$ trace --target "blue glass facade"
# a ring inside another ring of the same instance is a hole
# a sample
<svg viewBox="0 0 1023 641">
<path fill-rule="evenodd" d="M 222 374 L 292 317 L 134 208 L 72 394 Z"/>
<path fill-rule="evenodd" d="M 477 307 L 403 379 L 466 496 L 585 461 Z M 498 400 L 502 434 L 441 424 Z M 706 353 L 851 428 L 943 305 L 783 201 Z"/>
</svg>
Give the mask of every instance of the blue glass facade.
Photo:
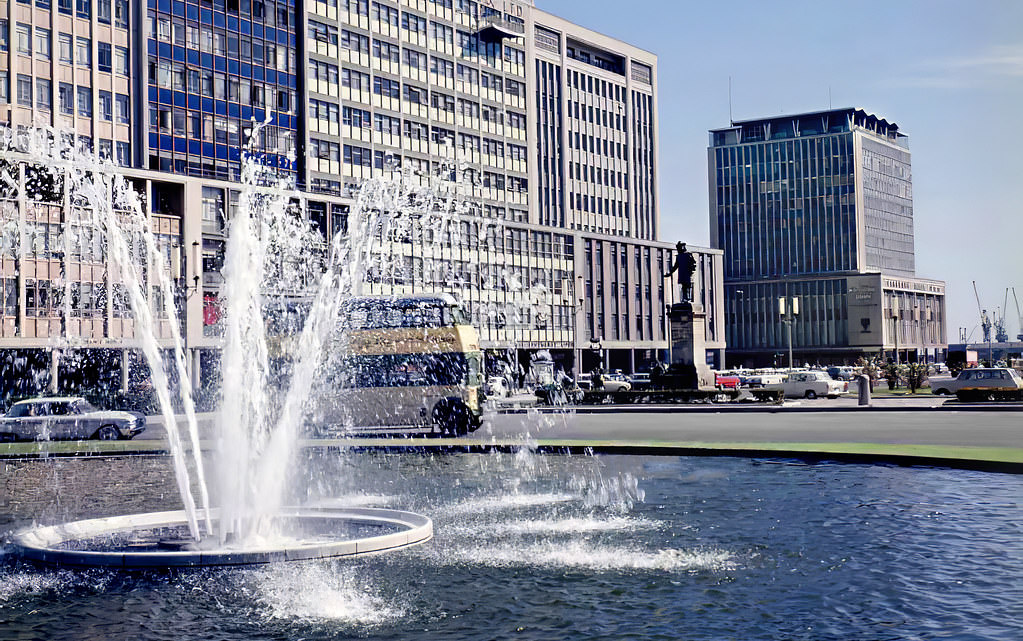
<svg viewBox="0 0 1023 641">
<path fill-rule="evenodd" d="M 800 137 L 765 139 L 764 132 L 751 133 L 742 143 L 717 146 L 713 150 L 717 214 L 714 222 L 721 248 L 725 250 L 725 279 L 744 279 L 816 274 L 857 269 L 857 240 L 853 136 L 847 131 L 821 135 L 816 133 Z"/>
<path fill-rule="evenodd" d="M 264 153 L 268 164 L 295 172 L 294 150 L 298 126 L 297 19 L 295 0 L 148 0 L 148 168 L 210 178 L 237 179 L 240 173 L 241 149 L 249 143 L 254 151 Z M 265 124 L 253 135 L 253 124 Z"/>
<path fill-rule="evenodd" d="M 731 127 L 711 131 L 709 157 L 712 246 L 724 250 L 724 267 L 727 345 L 733 362 L 751 365 L 787 364 L 788 330 L 779 310 L 779 299 L 799 300 L 800 316 L 792 325 L 792 345 L 800 361 L 851 361 L 867 351 L 876 351 L 888 342 L 881 330 L 882 273 L 904 278 L 914 287 L 927 285 L 914 279 L 913 215 L 910 158 L 905 137 L 895 124 L 861 110 L 851 108 L 732 123 Z M 914 304 L 935 307 L 935 302 L 914 299 Z M 865 304 L 862 292 L 874 292 Z M 869 284 L 864 286 L 861 275 L 870 275 Z M 922 341 L 919 346 L 931 347 L 934 342 Z"/>
</svg>

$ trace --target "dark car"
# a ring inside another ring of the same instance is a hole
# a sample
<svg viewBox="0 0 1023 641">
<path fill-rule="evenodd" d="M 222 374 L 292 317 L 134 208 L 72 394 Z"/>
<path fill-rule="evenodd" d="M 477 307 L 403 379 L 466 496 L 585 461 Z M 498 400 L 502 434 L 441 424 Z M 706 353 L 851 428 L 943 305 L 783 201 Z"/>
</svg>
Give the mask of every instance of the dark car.
<svg viewBox="0 0 1023 641">
<path fill-rule="evenodd" d="M 130 439 L 145 430 L 145 415 L 121 411 L 105 411 L 96 408 L 82 397 L 53 397 L 23 400 L 12 405 L 5 416 L 0 418 L 0 440 L 26 440 L 91 439 L 107 440 Z"/>
</svg>

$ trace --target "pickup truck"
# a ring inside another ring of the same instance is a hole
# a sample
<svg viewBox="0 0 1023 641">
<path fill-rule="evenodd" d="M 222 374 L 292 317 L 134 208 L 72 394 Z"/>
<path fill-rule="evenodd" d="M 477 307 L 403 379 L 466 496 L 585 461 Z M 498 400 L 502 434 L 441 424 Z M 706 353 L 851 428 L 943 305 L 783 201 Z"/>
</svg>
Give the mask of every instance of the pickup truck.
<svg viewBox="0 0 1023 641">
<path fill-rule="evenodd" d="M 762 386 L 761 390 L 770 390 L 783 391 L 785 398 L 803 398 L 812 399 L 822 396 L 830 398 L 836 398 L 848 391 L 848 382 L 835 381 L 824 371 L 798 371 L 789 373 L 781 383 L 766 384 Z"/>
<path fill-rule="evenodd" d="M 939 395 L 955 395 L 961 400 L 994 400 L 1023 398 L 1023 379 L 1016 370 L 1009 368 L 972 368 L 963 370 L 956 378 L 935 376 L 929 377 L 932 393 Z"/>
</svg>

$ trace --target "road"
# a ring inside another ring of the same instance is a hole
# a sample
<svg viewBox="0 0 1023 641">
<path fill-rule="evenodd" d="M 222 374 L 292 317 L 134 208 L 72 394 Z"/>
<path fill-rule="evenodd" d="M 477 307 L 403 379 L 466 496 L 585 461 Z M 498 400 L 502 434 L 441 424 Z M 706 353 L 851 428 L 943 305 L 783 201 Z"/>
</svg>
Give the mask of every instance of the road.
<svg viewBox="0 0 1023 641">
<path fill-rule="evenodd" d="M 841 406 L 840 401 L 792 403 L 769 409 L 736 408 L 708 406 L 671 406 L 663 408 L 643 406 L 612 406 L 582 407 L 577 412 L 560 413 L 541 411 L 491 414 L 481 429 L 470 435 L 468 439 L 484 442 L 493 438 L 520 438 L 528 434 L 531 438 L 695 442 L 718 443 L 871 443 L 1023 448 L 1023 413 L 1018 406 L 1001 410 L 979 411 L 928 407 L 929 400 L 907 401 L 868 410 Z M 135 440 L 166 440 L 166 434 L 159 417 L 150 417 L 147 430 Z M 200 415 L 200 435 L 205 439 L 212 436 L 213 414 Z"/>
<path fill-rule="evenodd" d="M 658 441 L 690 441 L 714 443 L 876 443 L 1023 448 L 1023 413 L 1016 411 L 961 411 L 939 410 L 905 411 L 780 411 L 747 412 L 650 412 L 622 414 L 612 411 L 555 415 L 534 413 L 498 415 L 474 435 L 481 439 L 518 437 L 527 432 L 535 438 Z"/>
</svg>

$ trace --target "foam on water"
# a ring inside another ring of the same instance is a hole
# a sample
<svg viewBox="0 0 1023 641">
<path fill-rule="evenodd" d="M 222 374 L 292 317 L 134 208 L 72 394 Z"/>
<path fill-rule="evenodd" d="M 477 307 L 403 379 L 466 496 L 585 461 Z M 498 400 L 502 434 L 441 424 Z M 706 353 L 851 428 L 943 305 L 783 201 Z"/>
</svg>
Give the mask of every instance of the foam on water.
<svg viewBox="0 0 1023 641">
<path fill-rule="evenodd" d="M 501 496 L 490 496 L 474 498 L 448 506 L 445 511 L 449 514 L 496 512 L 542 506 L 559 503 L 565 503 L 579 499 L 575 495 L 559 493 L 537 493 L 535 494 L 512 494 Z"/>
<path fill-rule="evenodd" d="M 404 617 L 405 610 L 381 596 L 377 588 L 351 568 L 341 567 L 333 563 L 312 562 L 291 564 L 271 564 L 254 575 L 255 598 L 266 608 L 266 617 L 273 619 L 329 620 L 360 625 L 373 625 Z"/>
<path fill-rule="evenodd" d="M 545 541 L 537 543 L 513 543 L 505 542 L 446 550 L 439 558 L 449 562 L 498 567 L 510 567 L 517 566 L 555 568 L 576 568 L 594 571 L 666 571 L 671 572 L 732 570 L 735 566 L 733 553 L 717 549 L 679 549 L 641 550 L 623 546 L 595 544 L 585 541 Z"/>
<path fill-rule="evenodd" d="M 660 529 L 666 526 L 663 523 L 647 519 L 617 516 L 609 518 L 581 517 L 573 517 L 553 519 L 529 519 L 497 524 L 489 528 L 490 532 L 497 535 L 531 535 L 542 534 L 553 535 L 566 534 L 564 535 L 601 532 L 616 532 Z"/>
<path fill-rule="evenodd" d="M 0 570 L 0 608 L 13 601 L 24 597 L 64 593 L 77 587 L 88 587 L 89 589 L 102 591 L 109 581 L 110 575 L 100 571 L 67 570 L 51 571 L 43 571 L 19 569 Z"/>
</svg>

